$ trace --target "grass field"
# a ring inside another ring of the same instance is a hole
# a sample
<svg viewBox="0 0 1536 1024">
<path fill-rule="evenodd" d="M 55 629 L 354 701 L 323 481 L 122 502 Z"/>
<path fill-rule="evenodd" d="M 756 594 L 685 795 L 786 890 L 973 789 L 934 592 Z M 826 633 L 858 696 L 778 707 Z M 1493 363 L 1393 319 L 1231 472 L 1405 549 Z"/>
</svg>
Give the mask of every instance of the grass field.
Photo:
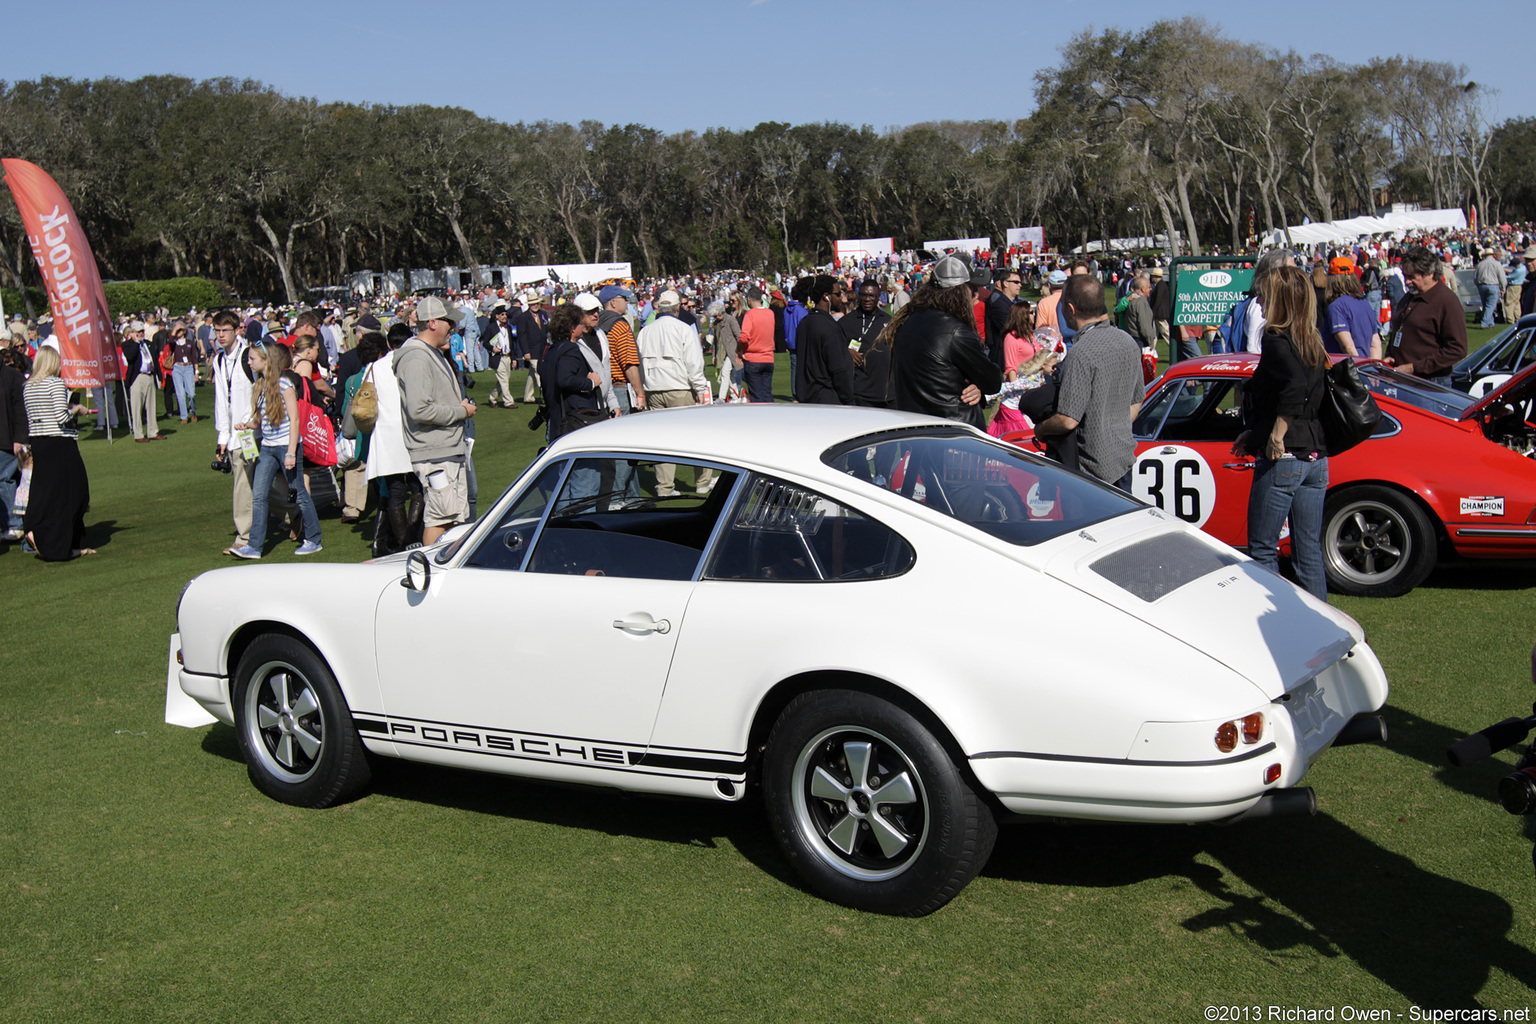
<svg viewBox="0 0 1536 1024">
<path fill-rule="evenodd" d="M 95 501 L 88 520 L 99 557 L 50 566 L 12 549 L 0 555 L 0 618 L 7 623 L 0 677 L 0 1021 L 1203 1021 L 1209 1006 L 1237 1007 L 1238 1020 L 1272 1019 L 1269 1009 L 1380 1009 L 1410 1020 L 1410 1008 L 1524 1010 L 1536 1001 L 1536 890 L 1529 842 L 1491 797 L 1513 756 L 1454 772 L 1442 760 L 1451 740 L 1530 706 L 1533 593 L 1530 568 L 1442 569 L 1410 595 L 1391 601 L 1335 600 L 1363 623 L 1392 680 L 1390 745 L 1331 751 L 1308 777 L 1322 804 L 1319 816 L 1226 827 L 1021 826 L 1005 828 L 989 867 L 953 904 L 925 920 L 890 919 L 837 908 L 802 891 L 773 845 L 756 799 L 733 805 L 653 801 L 414 766 L 387 766 L 361 800 L 318 813 L 273 803 L 250 786 L 230 728 L 179 729 L 162 724 L 167 639 L 179 590 L 191 575 L 229 563 L 229 478 L 210 471 L 212 423 L 181 427 L 162 445 L 82 443 Z M 482 413 L 475 457 L 486 505 L 536 449 L 522 411 Z M 363 559 L 367 539 L 331 512 L 320 559 Z M 999 639 L 999 671 L 1026 671 L 1030 642 L 1050 643 L 1048 620 L 1033 640 Z M 336 616 L 368 616 L 344 594 L 312 594 Z M 452 637 L 490 665 L 498 657 L 496 637 Z"/>
</svg>

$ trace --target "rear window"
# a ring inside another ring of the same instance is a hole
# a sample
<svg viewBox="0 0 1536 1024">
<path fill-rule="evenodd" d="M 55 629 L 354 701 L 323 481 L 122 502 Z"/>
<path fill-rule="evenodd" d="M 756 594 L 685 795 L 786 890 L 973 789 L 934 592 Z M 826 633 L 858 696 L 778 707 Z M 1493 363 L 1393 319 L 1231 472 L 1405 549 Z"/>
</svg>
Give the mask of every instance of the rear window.
<svg viewBox="0 0 1536 1024">
<path fill-rule="evenodd" d="M 822 460 L 831 467 L 951 517 L 1008 542 L 1031 546 L 1144 506 L 1120 490 L 1074 474 L 1052 462 L 1007 445 L 979 438 L 965 430 L 953 431 L 900 432 L 863 438 L 829 449 Z"/>
<path fill-rule="evenodd" d="M 1450 419 L 1456 419 L 1477 400 L 1468 394 L 1441 387 L 1419 378 L 1379 365 L 1359 367 L 1362 379 L 1368 388 L 1375 394 L 1391 398 L 1430 413 Z"/>
</svg>

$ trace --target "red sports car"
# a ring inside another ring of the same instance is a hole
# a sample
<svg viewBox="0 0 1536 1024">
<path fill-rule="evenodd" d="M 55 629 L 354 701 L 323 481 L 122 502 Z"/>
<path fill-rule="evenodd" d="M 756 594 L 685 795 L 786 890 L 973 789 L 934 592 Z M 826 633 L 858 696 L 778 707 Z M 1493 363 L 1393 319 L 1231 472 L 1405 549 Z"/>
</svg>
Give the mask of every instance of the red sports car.
<svg viewBox="0 0 1536 1024">
<path fill-rule="evenodd" d="M 1411 590 L 1432 571 L 1442 551 L 1471 559 L 1536 558 L 1536 364 L 1481 399 L 1437 386 L 1372 361 L 1358 366 L 1385 416 L 1373 437 L 1330 461 L 1330 484 L 1324 519 L 1324 557 L 1330 588 L 1344 594 L 1393 597 Z M 1132 485 L 1136 496 L 1200 527 L 1231 546 L 1247 547 L 1247 502 L 1254 460 L 1230 454 L 1231 445 L 1241 430 L 1241 390 L 1257 364 L 1258 356 L 1237 353 L 1176 363 L 1151 385 L 1132 430 L 1138 445 Z M 1026 443 L 1032 435 L 1023 431 L 1006 439 Z"/>
</svg>

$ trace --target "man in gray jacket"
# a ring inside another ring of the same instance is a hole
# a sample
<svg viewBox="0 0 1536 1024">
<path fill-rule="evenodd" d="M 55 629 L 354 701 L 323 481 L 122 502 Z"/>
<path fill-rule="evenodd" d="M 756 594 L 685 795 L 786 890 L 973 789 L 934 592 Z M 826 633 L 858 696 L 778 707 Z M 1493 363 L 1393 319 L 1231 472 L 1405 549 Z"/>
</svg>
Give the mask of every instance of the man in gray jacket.
<svg viewBox="0 0 1536 1024">
<path fill-rule="evenodd" d="M 475 403 L 463 397 L 456 369 L 448 358 L 451 334 L 465 313 L 436 296 L 426 296 L 417 306 L 417 333 L 393 356 L 393 368 L 400 385 L 402 417 L 406 447 L 425 494 L 423 544 L 431 545 L 449 528 L 469 520 L 469 493 L 466 463 L 468 452 L 463 424 L 476 413 Z"/>
</svg>

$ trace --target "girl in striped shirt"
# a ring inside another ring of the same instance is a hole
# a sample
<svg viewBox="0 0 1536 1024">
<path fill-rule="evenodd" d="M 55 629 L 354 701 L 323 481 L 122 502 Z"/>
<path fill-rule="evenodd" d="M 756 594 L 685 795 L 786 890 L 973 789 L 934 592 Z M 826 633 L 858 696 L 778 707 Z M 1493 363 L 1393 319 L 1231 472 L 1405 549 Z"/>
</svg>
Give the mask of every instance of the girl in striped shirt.
<svg viewBox="0 0 1536 1024">
<path fill-rule="evenodd" d="M 306 555 L 321 551 L 321 530 L 316 510 L 303 478 L 303 465 L 298 424 L 297 378 L 289 370 L 292 360 L 291 352 L 282 344 L 255 342 L 249 352 L 249 363 L 257 378 L 253 391 L 251 419 L 235 425 L 240 430 L 260 427 L 261 442 L 252 480 L 252 515 L 249 544 L 231 551 L 234 556 L 249 560 L 261 559 L 268 523 L 268 506 L 273 479 L 281 473 L 299 507 L 306 537 L 295 554 Z"/>
</svg>

